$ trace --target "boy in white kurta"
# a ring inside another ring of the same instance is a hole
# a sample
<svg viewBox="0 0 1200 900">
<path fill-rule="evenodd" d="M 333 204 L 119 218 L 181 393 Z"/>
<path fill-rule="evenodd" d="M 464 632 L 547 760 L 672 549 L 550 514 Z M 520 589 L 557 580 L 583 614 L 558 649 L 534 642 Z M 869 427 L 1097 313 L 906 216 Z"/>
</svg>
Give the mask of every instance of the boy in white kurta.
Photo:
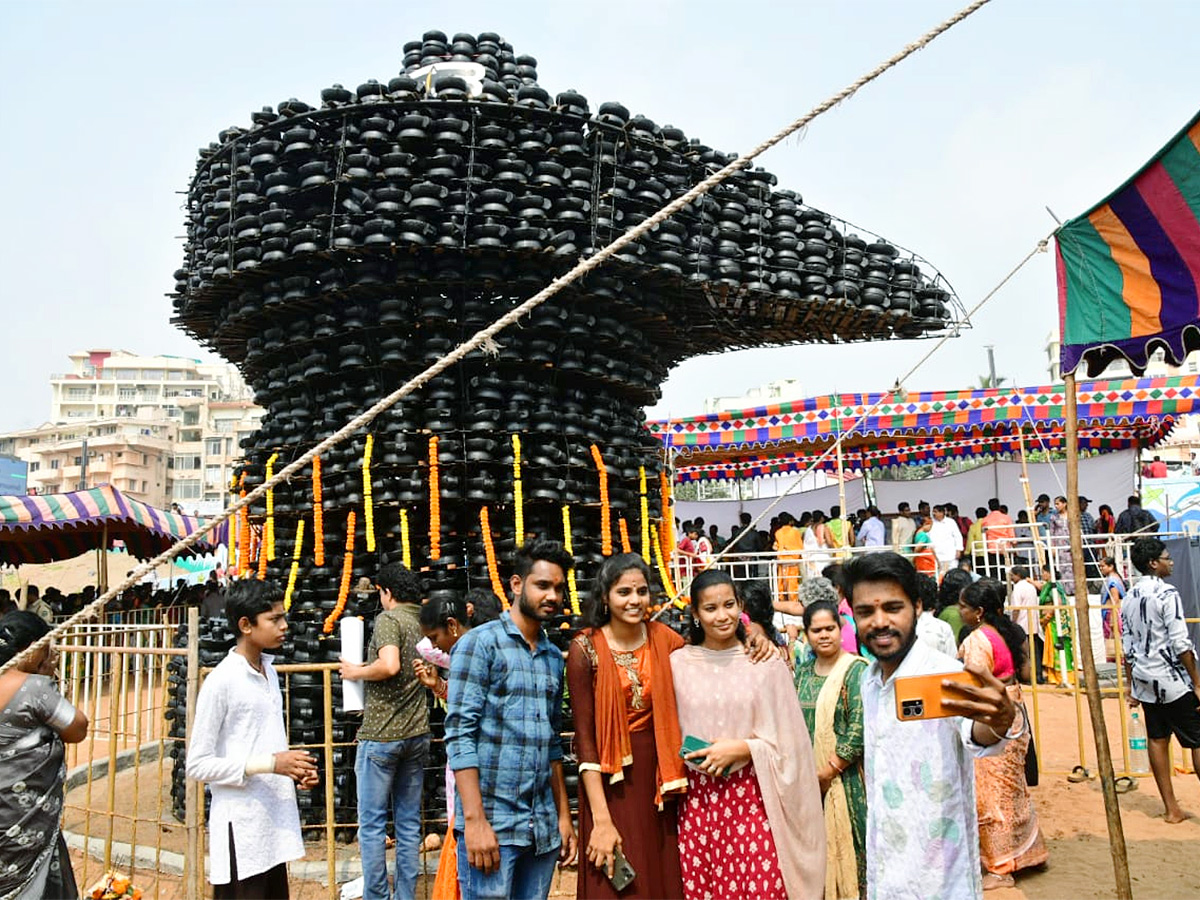
<svg viewBox="0 0 1200 900">
<path fill-rule="evenodd" d="M 317 782 L 317 770 L 310 754 L 288 749 L 278 677 L 265 650 L 279 648 L 288 629 L 280 590 L 275 583 L 244 579 L 230 586 L 226 604 L 227 619 L 238 632 L 238 644 L 205 680 L 200 690 L 187 755 L 187 776 L 210 785 L 212 796 L 210 819 L 210 881 L 214 887 L 214 898 L 286 898 L 288 894 L 286 862 L 304 857 L 295 787 L 308 788 Z"/>
</svg>

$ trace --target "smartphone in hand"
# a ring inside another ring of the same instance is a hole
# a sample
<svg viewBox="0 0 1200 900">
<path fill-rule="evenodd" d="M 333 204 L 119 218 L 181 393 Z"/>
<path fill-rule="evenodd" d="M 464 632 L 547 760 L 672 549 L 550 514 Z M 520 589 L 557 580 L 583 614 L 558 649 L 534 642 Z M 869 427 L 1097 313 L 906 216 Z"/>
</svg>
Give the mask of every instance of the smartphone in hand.
<svg viewBox="0 0 1200 900">
<path fill-rule="evenodd" d="M 895 679 L 896 716 L 902 721 L 913 721 L 956 716 L 961 713 L 943 708 L 942 699 L 958 699 L 957 695 L 946 694 L 942 682 L 948 680 L 982 687 L 981 681 L 974 674 L 965 671 L 901 677 Z"/>
</svg>

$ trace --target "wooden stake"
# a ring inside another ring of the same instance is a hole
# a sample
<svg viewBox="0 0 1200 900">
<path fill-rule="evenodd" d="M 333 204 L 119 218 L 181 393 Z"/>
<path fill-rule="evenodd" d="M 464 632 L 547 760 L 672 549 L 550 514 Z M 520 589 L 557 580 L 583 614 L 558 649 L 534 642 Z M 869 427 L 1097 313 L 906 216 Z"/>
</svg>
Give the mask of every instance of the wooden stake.
<svg viewBox="0 0 1200 900">
<path fill-rule="evenodd" d="M 1075 583 L 1076 631 L 1091 722 L 1097 754 L 1098 771 L 1101 781 L 1118 900 L 1133 900 L 1126 845 L 1115 786 L 1113 765 L 1092 650 L 1088 595 L 1083 550 L 1079 504 L 1078 435 L 1076 383 L 1073 372 L 1065 375 L 1066 411 L 1066 436 L 1068 520 L 1071 554 Z"/>
<path fill-rule="evenodd" d="M 183 878 L 187 900 L 199 900 L 203 897 L 204 865 L 202 853 L 200 815 L 203 802 L 203 793 L 199 783 L 189 777 L 185 783 L 185 825 L 187 841 L 187 851 Z M 200 677 L 199 664 L 199 608 L 194 606 L 188 609 L 187 633 L 186 703 L 186 747 L 191 744 Z"/>
</svg>

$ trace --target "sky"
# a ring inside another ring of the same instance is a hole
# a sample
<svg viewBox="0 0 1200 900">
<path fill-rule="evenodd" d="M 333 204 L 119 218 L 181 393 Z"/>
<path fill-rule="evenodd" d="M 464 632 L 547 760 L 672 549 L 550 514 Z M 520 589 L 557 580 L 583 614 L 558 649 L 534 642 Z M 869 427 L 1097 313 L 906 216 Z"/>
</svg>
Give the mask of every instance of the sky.
<svg viewBox="0 0 1200 900">
<path fill-rule="evenodd" d="M 103 347 L 216 359 L 170 323 L 172 275 L 182 259 L 183 198 L 198 150 L 229 125 L 249 125 L 249 112 L 294 96 L 316 105 L 321 87 L 389 79 L 401 69 L 403 44 L 428 30 L 497 32 L 538 62 L 539 82 L 552 93 L 574 87 L 597 106 L 611 99 L 724 151 L 745 151 L 952 14 L 964 0 L 822 2 L 671 0 L 486 4 L 461 0 L 453 4 L 261 2 L 0 2 L 0 194 L 6 205 L 0 220 L 0 301 L 10 333 L 0 364 L 8 386 L 0 410 L 0 431 L 38 424 L 49 416 L 49 375 L 68 369 L 68 352 Z M 969 309 L 1056 226 L 1047 208 L 1063 219 L 1082 213 L 1120 184 L 1192 117 L 1198 106 L 1200 3 L 1163 0 L 996 0 L 759 160 L 807 202 L 922 255 L 945 276 Z M 651 416 L 699 414 L 708 396 L 738 394 L 774 379 L 799 379 L 808 394 L 887 389 L 932 347 L 926 340 L 834 346 L 804 345 L 695 358 L 674 369 Z M 1045 342 L 1058 328 L 1052 253 L 1036 256 L 971 322 L 904 383 L 910 391 L 971 387 L 987 369 L 986 344 L 994 345 L 997 373 L 1016 385 L 1048 382 Z"/>
</svg>

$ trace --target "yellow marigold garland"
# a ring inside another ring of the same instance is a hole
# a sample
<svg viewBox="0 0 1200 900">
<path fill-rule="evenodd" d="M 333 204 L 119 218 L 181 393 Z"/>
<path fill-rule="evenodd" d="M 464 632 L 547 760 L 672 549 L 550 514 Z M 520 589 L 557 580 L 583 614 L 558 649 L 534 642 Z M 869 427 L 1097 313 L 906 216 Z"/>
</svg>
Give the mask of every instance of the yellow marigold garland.
<svg viewBox="0 0 1200 900">
<path fill-rule="evenodd" d="M 523 489 L 521 473 L 521 442 L 519 434 L 513 434 L 511 439 L 513 451 L 513 492 L 515 540 L 517 548 L 523 546 L 525 533 L 523 511 Z"/>
<path fill-rule="evenodd" d="M 429 471 L 429 522 L 430 560 L 435 561 L 440 560 L 440 490 L 438 448 L 438 438 L 434 436 L 429 438 L 428 449 Z"/>
<path fill-rule="evenodd" d="M 401 509 L 400 514 L 402 560 L 405 567 L 412 570 L 410 535 L 408 512 L 406 509 Z"/>
<path fill-rule="evenodd" d="M 490 583 L 493 592 L 500 601 L 503 609 L 508 609 L 509 601 L 500 578 L 490 522 L 490 514 L 487 505 L 481 507 L 479 515 L 480 525 Z"/>
<path fill-rule="evenodd" d="M 648 510 L 647 481 L 645 467 L 639 467 L 639 497 L 641 552 L 644 561 L 648 564 L 652 561 L 650 543 L 650 526 Z"/>
<path fill-rule="evenodd" d="M 323 496 L 323 492 L 321 476 L 322 466 L 320 456 L 315 456 L 312 461 L 313 520 L 314 528 L 314 564 L 319 567 L 324 566 Z"/>
<path fill-rule="evenodd" d="M 266 559 L 272 562 L 276 558 L 274 524 L 274 488 L 268 488 L 266 495 L 266 512 L 267 516 L 265 526 Z M 266 465 L 266 479 L 269 483 L 273 476 L 273 467 L 278 458 L 279 453 L 273 453 L 268 459 Z"/>
<path fill-rule="evenodd" d="M 576 584 L 574 566 L 572 565 L 566 572 L 571 612 L 576 616 L 581 614 L 580 603 Z M 569 505 L 562 505 L 562 518 L 564 535 L 563 542 L 564 550 L 569 554 L 573 554 Z"/>
<path fill-rule="evenodd" d="M 682 601 L 673 584 L 663 551 L 658 537 L 654 535 L 653 544 L 654 554 L 661 582 L 669 599 L 678 606 L 682 607 Z"/>
<path fill-rule="evenodd" d="M 626 520 L 619 516 L 618 523 L 619 536 L 622 548 L 622 552 L 627 554 L 632 552 L 631 544 Z"/>
<path fill-rule="evenodd" d="M 323 627 L 323 633 L 328 634 L 332 633 L 336 622 L 343 614 L 349 593 L 353 567 L 353 550 L 355 537 L 356 517 L 356 512 L 352 510 L 348 513 L 346 528 L 347 532 L 346 545 L 338 596 L 336 605 L 324 622 Z"/>
<path fill-rule="evenodd" d="M 306 523 L 304 519 L 300 519 L 297 523 L 296 537 L 291 565 L 284 598 L 285 611 L 290 609 L 291 604 L 299 569 Z"/>
<path fill-rule="evenodd" d="M 611 510 L 609 504 L 608 477 L 607 469 L 600 451 L 596 444 L 591 444 L 590 451 L 597 468 L 599 481 L 599 490 L 601 509 L 601 552 L 603 556 L 612 556 L 613 550 L 611 528 Z"/>
<path fill-rule="evenodd" d="M 661 518 L 660 529 L 662 549 L 668 557 L 674 553 L 675 547 L 675 535 L 673 501 L 670 480 L 668 473 L 664 470 L 659 472 L 661 508 Z"/>
<path fill-rule="evenodd" d="M 362 463 L 363 492 L 364 496 L 364 522 L 366 537 L 366 548 L 368 552 L 374 552 L 376 545 L 374 527 L 372 483 L 370 468 L 373 446 L 373 434 L 367 434 Z"/>
</svg>

